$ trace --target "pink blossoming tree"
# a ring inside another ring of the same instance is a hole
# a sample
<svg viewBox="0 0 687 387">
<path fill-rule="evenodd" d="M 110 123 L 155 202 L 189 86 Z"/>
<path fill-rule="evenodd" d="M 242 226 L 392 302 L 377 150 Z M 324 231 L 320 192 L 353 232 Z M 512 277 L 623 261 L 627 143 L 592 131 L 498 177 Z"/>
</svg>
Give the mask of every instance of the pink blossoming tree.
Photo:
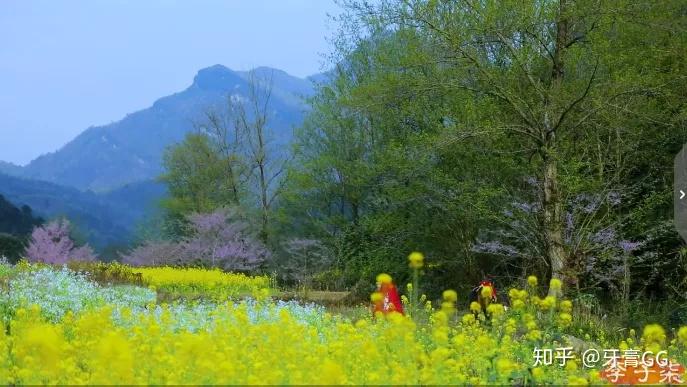
<svg viewBox="0 0 687 387">
<path fill-rule="evenodd" d="M 67 219 L 58 220 L 52 221 L 42 226 L 35 227 L 32 233 L 30 242 L 25 252 L 27 259 L 31 262 L 41 262 L 51 264 L 64 264 L 71 260 L 80 261 L 95 261 L 96 257 L 91 247 L 87 244 L 80 247 L 75 247 L 74 243 L 69 235 L 70 231 L 70 225 Z"/>
<path fill-rule="evenodd" d="M 177 242 L 163 241 L 148 241 L 122 257 L 123 262 L 139 266 L 152 266 L 164 264 L 176 264 L 180 265 L 199 264 L 204 266 L 221 268 L 227 270 L 249 271 L 257 268 L 270 257 L 270 253 L 266 247 L 251 234 L 247 223 L 237 219 L 234 213 L 226 209 L 218 209 L 210 213 L 198 213 L 187 216 L 190 231 L 188 236 Z"/>
</svg>

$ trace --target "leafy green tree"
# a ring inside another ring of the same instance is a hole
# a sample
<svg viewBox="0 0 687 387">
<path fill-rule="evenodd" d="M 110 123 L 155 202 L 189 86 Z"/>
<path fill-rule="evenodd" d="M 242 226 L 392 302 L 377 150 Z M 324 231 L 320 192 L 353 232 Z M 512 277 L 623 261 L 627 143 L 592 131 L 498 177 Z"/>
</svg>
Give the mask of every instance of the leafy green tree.
<svg viewBox="0 0 687 387">
<path fill-rule="evenodd" d="M 195 212 L 201 213 L 210 212 L 216 208 L 229 204 L 238 205 L 239 201 L 237 183 L 230 171 L 233 160 L 220 154 L 208 135 L 200 133 L 193 133 L 187 135 L 182 143 L 167 150 L 164 157 L 164 165 L 166 172 L 161 178 L 168 186 L 170 197 L 162 203 L 169 215 L 168 221 L 182 221 L 185 215 Z M 180 225 L 174 228 L 176 233 L 180 232 Z"/>
</svg>

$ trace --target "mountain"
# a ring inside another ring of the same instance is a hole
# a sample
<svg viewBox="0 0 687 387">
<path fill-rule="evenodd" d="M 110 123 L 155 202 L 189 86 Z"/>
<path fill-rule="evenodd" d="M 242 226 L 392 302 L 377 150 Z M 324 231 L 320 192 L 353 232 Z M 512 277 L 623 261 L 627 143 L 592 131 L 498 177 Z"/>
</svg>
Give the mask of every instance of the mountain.
<svg viewBox="0 0 687 387">
<path fill-rule="evenodd" d="M 98 194 L 99 197 L 121 216 L 128 220 L 130 231 L 133 231 L 145 217 L 152 214 L 156 209 L 161 198 L 167 196 L 167 188 L 165 184 L 154 180 L 147 180 L 126 184 L 114 190 Z"/>
<path fill-rule="evenodd" d="M 290 75 L 284 71 L 267 67 L 258 67 L 250 71 L 239 72 L 237 73 L 247 81 L 250 81 L 251 73 L 256 79 L 272 83 L 273 88 L 272 95 L 282 101 L 290 104 L 296 109 L 302 108 L 304 99 L 312 95 L 314 90 L 314 85 L 309 76 L 305 79 L 295 77 Z"/>
<path fill-rule="evenodd" d="M 21 175 L 22 171 L 22 167 L 8 162 L 0 161 L 0 173 L 2 173 L 10 175 L 17 176 Z"/>
<path fill-rule="evenodd" d="M 65 187 L 52 183 L 0 174 L 0 193 L 10 202 L 17 206 L 30 206 L 37 215 L 47 218 L 67 217 L 72 223 L 76 233 L 80 238 L 99 249 L 110 245 L 125 244 L 131 241 L 136 227 L 145 215 L 152 212 L 158 199 L 166 194 L 165 186 L 152 181 L 147 181 L 130 184 L 105 194 L 97 194 L 91 191 L 81 191 L 72 187 Z M 0 213 L 0 222 L 5 219 L 5 214 Z M 27 211 L 22 207 L 22 211 Z"/>
<path fill-rule="evenodd" d="M 186 133 L 193 130 L 194 122 L 199 122 L 207 110 L 223 106 L 228 98 L 247 98 L 249 86 L 248 73 L 233 71 L 221 65 L 215 65 L 199 71 L 188 88 L 178 93 L 159 99 L 150 107 L 128 115 L 121 120 L 107 125 L 90 127 L 59 150 L 39 157 L 23 168 L 6 164 L 0 165 L 0 172 L 96 192 L 106 192 L 131 183 L 154 179 L 162 173 L 161 161 L 164 150 L 169 146 L 182 140 Z M 272 78 L 271 120 L 275 135 L 275 142 L 285 144 L 291 139 L 293 127 L 299 125 L 306 109 L 302 98 L 313 94 L 313 86 L 310 80 L 297 78 L 279 70 L 262 67 L 255 69 L 257 79 Z"/>
</svg>

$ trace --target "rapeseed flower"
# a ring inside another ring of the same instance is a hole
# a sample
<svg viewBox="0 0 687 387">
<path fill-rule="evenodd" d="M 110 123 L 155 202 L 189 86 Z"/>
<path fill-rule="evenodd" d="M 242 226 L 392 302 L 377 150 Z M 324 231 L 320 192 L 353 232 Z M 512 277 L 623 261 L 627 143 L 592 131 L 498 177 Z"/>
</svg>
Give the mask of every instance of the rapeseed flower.
<svg viewBox="0 0 687 387">
<path fill-rule="evenodd" d="M 377 275 L 376 280 L 377 284 L 391 284 L 392 282 L 392 277 L 388 274 L 384 273 L 380 273 L 382 274 Z"/>
<path fill-rule="evenodd" d="M 573 376 L 569 378 L 568 379 L 568 384 L 572 386 L 581 386 L 588 385 L 588 383 L 587 379 L 582 377 Z"/>
<path fill-rule="evenodd" d="M 684 346 L 687 346 L 687 326 L 682 326 L 678 331 L 677 335 L 679 343 Z"/>
<path fill-rule="evenodd" d="M 554 296 L 546 296 L 539 304 L 540 308 L 545 311 L 550 310 L 555 307 L 556 301 L 556 297 Z"/>
<path fill-rule="evenodd" d="M 271 279 L 266 276 L 250 276 L 240 273 L 231 273 L 216 269 L 165 267 L 143 267 L 141 268 L 133 268 L 133 272 L 140 274 L 144 281 L 153 291 L 164 291 L 179 295 L 198 294 L 218 300 L 254 295 L 265 296 L 265 289 L 269 290 Z"/>
<path fill-rule="evenodd" d="M 491 286 L 483 286 L 480 292 L 481 297 L 487 299 L 491 299 L 491 298 L 493 294 L 493 290 Z"/>
<path fill-rule="evenodd" d="M 569 313 L 565 312 L 563 312 L 559 314 L 558 319 L 559 325 L 562 327 L 567 327 L 571 325 L 572 321 L 572 317 Z"/>
<path fill-rule="evenodd" d="M 660 350 L 665 343 L 666 339 L 666 334 L 664 329 L 661 325 L 657 324 L 649 324 L 644 327 L 642 337 L 642 341 L 646 348 L 656 353 Z"/>
<path fill-rule="evenodd" d="M 456 291 L 452 290 L 448 289 L 450 290 L 445 290 L 442 294 L 444 301 L 450 302 L 454 303 L 457 302 L 458 297 Z"/>
<path fill-rule="evenodd" d="M 562 283 L 560 279 L 556 278 L 552 278 L 550 281 L 549 294 L 552 295 L 556 296 L 560 295 L 562 287 Z"/>
<path fill-rule="evenodd" d="M 520 310 L 524 308 L 525 307 L 525 303 L 521 300 L 519 299 L 515 299 L 517 300 L 513 300 L 511 303 L 512 308 L 516 310 Z"/>
<path fill-rule="evenodd" d="M 538 282 L 537 276 L 531 275 L 527 277 L 527 282 L 528 284 L 531 288 L 535 288 L 537 286 Z"/>
<path fill-rule="evenodd" d="M 481 310 L 481 306 L 478 302 L 474 301 L 470 303 L 470 310 L 474 313 L 479 313 Z"/>
<path fill-rule="evenodd" d="M 496 369 L 502 377 L 503 376 L 508 377 L 515 369 L 516 371 L 517 366 L 515 363 L 510 360 L 506 358 L 499 358 L 496 362 Z"/>
<path fill-rule="evenodd" d="M 464 314 L 461 320 L 463 324 L 469 325 L 475 323 L 476 321 L 475 316 L 472 314 Z"/>
<path fill-rule="evenodd" d="M 498 316 L 504 313 L 504 309 L 503 305 L 499 304 L 489 304 L 487 308 L 487 313 L 493 316 Z"/>
<path fill-rule="evenodd" d="M 536 367 L 531 370 L 532 375 L 535 380 L 535 381 L 539 381 L 543 380 L 545 374 L 544 370 L 540 367 Z"/>
<path fill-rule="evenodd" d="M 570 313 L 572 310 L 572 302 L 569 300 L 562 300 L 560 304 L 560 310 L 564 312 Z"/>
<path fill-rule="evenodd" d="M 380 302 L 383 300 L 383 296 L 382 293 L 378 292 L 373 292 L 370 297 L 371 302 L 376 303 Z"/>
<path fill-rule="evenodd" d="M 451 302 L 445 301 L 441 303 L 441 311 L 448 314 L 452 314 L 456 310 L 455 308 L 455 304 Z"/>
<path fill-rule="evenodd" d="M 488 323 L 479 323 L 473 313 L 463 314 L 458 322 L 454 321 L 457 293 L 444 291 L 439 311 L 423 298 L 425 314 L 409 317 L 394 312 L 375 321 L 369 316 L 355 320 L 328 313 L 324 308 L 299 305 L 283 307 L 283 302 L 268 300 L 242 302 L 151 304 L 147 306 L 106 304 L 105 306 L 65 312 L 61 318 L 50 322 L 44 318 L 45 310 L 27 304 L 17 307 L 7 318 L 7 327 L 0 321 L 0 384 L 280 384 L 488 384 L 531 384 L 600 383 L 598 369 L 586 370 L 576 361 L 568 361 L 565 367 L 532 367 L 533 349 L 558 347 L 566 325 L 573 322 L 572 304 L 552 296 L 540 300 L 537 308 L 531 307 L 533 291 L 510 289 L 513 311 L 498 304 L 485 305 L 487 315 L 496 316 Z M 647 326 L 641 339 L 644 345 L 666 345 L 666 332 L 659 326 Z M 676 331 L 675 345 L 684 345 L 687 340 L 687 326 Z M 603 337 L 603 330 L 593 338 L 602 345 L 612 346 Z M 479 302 L 470 305 L 472 312 L 482 312 Z M 589 334 L 579 330 L 579 336 L 591 341 Z M 620 347 L 631 346 L 631 336 Z M 371 301 L 381 301 L 373 292 Z"/>
<path fill-rule="evenodd" d="M 408 257 L 409 265 L 411 268 L 416 269 L 422 268 L 424 264 L 424 256 L 422 253 L 418 252 L 412 252 Z"/>
</svg>

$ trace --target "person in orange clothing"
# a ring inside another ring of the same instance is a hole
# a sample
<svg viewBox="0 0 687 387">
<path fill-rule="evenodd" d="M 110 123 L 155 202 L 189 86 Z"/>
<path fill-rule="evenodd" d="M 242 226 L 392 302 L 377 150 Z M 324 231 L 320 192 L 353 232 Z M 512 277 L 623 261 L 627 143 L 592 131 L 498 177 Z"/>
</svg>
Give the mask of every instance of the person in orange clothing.
<svg viewBox="0 0 687 387">
<path fill-rule="evenodd" d="M 387 274 L 381 274 L 377 276 L 377 291 L 372 295 L 371 299 L 373 303 L 373 314 L 376 315 L 379 313 L 386 315 L 393 312 L 404 314 L 403 307 L 399 294 L 396 287 L 393 282 L 392 278 Z"/>
</svg>

